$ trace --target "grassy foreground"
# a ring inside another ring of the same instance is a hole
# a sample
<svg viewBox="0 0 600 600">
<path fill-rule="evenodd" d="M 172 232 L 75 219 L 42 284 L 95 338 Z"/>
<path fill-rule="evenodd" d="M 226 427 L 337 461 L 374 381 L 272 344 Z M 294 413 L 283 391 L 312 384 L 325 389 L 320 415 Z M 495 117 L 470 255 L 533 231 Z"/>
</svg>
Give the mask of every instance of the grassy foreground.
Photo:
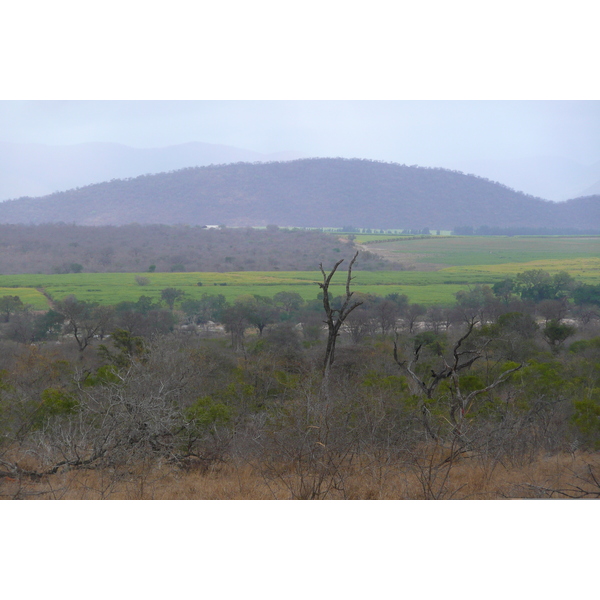
<svg viewBox="0 0 600 600">
<path fill-rule="evenodd" d="M 600 473 L 600 460 L 597 453 L 580 452 L 537 457 L 521 464 L 508 466 L 497 461 L 466 458 L 452 466 L 437 463 L 425 452 L 419 461 L 408 464 L 393 461 L 381 461 L 379 457 L 364 455 L 338 472 L 336 477 L 344 481 L 344 486 L 328 486 L 328 481 L 316 478 L 314 474 L 299 471 L 294 465 L 279 470 L 279 476 L 274 478 L 264 465 L 229 462 L 209 469 L 193 468 L 186 470 L 162 467 L 147 468 L 143 465 L 122 473 L 99 470 L 74 470 L 36 480 L 5 478 L 0 479 L 0 498 L 69 499 L 171 500 L 176 499 L 234 500 L 307 499 L 317 491 L 320 499 L 374 500 L 379 499 L 499 499 L 522 498 L 599 498 L 600 494 L 597 478 Z"/>
</svg>

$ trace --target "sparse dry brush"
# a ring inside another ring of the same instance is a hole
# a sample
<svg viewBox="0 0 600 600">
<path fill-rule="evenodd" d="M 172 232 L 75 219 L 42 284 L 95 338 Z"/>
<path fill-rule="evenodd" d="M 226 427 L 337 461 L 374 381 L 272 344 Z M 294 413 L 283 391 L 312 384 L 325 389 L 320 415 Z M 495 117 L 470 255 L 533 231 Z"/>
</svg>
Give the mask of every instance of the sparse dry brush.
<svg viewBox="0 0 600 600">
<path fill-rule="evenodd" d="M 73 301 L 65 335 L 54 332 L 55 320 L 45 322 L 46 339 L 33 344 L 4 339 L 0 355 L 0 498 L 81 499 L 251 498 L 260 499 L 429 499 L 594 498 L 600 496 L 600 336 L 594 321 L 576 321 L 560 344 L 550 345 L 539 311 L 554 308 L 507 297 L 500 301 L 490 289 L 477 288 L 459 296 L 456 307 L 442 316 L 423 313 L 398 294 L 381 300 L 367 295 L 352 297 L 348 272 L 346 296 L 304 303 L 292 294 L 273 301 L 259 296 L 241 298 L 234 306 L 237 330 L 230 336 L 202 325 L 219 313 L 228 324 L 225 303 L 193 305 L 185 327 L 160 330 L 140 327 L 132 315 L 149 317 L 152 305 L 129 306 L 103 340 L 91 334 L 83 345 L 78 318 L 94 327 L 96 315 Z M 358 340 L 350 322 L 323 331 L 326 317 L 334 326 L 353 304 L 372 325 Z"/>
<path fill-rule="evenodd" d="M 341 256 L 351 256 L 353 250 L 347 242 L 341 242 L 337 237 L 317 231 L 280 229 L 274 226 L 266 229 L 238 228 L 207 229 L 200 227 L 159 225 L 85 226 L 59 224 L 29 225 L 0 224 L 0 274 L 33 273 L 62 274 L 91 273 L 140 273 L 150 271 L 154 273 L 258 271 L 278 270 L 283 271 L 311 270 L 320 260 L 335 261 Z M 365 270 L 396 270 L 399 266 L 372 255 L 362 266 Z M 148 285 L 153 279 L 141 277 L 135 283 L 140 286 Z"/>
<path fill-rule="evenodd" d="M 210 470 L 180 469 L 156 465 L 150 468 L 142 464 L 129 470 L 115 471 L 106 469 L 72 470 L 39 479 L 5 475 L 0 481 L 0 494 L 3 499 L 98 499 L 143 500 L 152 499 L 257 500 L 307 498 L 370 500 L 383 499 L 440 499 L 595 498 L 600 497 L 600 461 L 597 455 L 580 452 L 550 456 L 542 455 L 526 465 L 510 468 L 494 462 L 486 463 L 473 459 L 461 459 L 449 469 L 437 470 L 441 463 L 435 461 L 430 465 L 430 458 L 440 459 L 437 452 L 428 453 L 422 448 L 422 459 L 413 463 L 380 460 L 378 456 L 368 455 L 357 457 L 338 474 L 339 481 L 343 481 L 343 487 L 333 485 L 333 479 L 319 479 L 313 474 L 298 472 L 293 465 L 283 463 L 277 468 L 283 477 L 266 477 L 264 469 L 257 469 L 255 465 L 230 462 Z M 315 490 L 321 491 L 320 495 L 312 495 Z"/>
</svg>

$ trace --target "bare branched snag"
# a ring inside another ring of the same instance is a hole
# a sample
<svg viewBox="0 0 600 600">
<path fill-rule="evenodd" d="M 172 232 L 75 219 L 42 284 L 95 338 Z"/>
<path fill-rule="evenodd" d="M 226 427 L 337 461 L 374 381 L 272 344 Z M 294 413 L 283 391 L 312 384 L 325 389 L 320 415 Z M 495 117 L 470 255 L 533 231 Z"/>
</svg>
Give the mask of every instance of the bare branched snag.
<svg viewBox="0 0 600 600">
<path fill-rule="evenodd" d="M 484 350 L 489 340 L 480 347 L 473 349 L 462 349 L 463 344 L 472 334 L 477 321 L 473 318 L 468 325 L 467 331 L 457 340 L 452 349 L 452 359 L 448 360 L 440 351 L 439 358 L 442 364 L 437 370 L 430 369 L 427 377 L 421 377 L 416 371 L 416 366 L 420 356 L 422 345 L 416 346 L 412 355 L 408 360 L 400 360 L 396 341 L 394 345 L 394 360 L 416 385 L 425 398 L 431 400 L 441 382 L 448 380 L 451 400 L 450 420 L 453 426 L 453 434 L 459 437 L 463 435 L 462 424 L 465 417 L 469 412 L 476 397 L 492 390 L 506 381 L 511 374 L 521 369 L 524 365 L 520 364 L 501 373 L 487 386 L 466 393 L 461 389 L 460 378 L 460 373 L 470 368 L 473 364 L 484 356 Z M 437 435 L 432 429 L 429 420 L 429 415 L 425 402 L 421 406 L 424 426 L 431 437 L 437 439 Z"/>
<path fill-rule="evenodd" d="M 471 321 L 467 331 L 455 344 L 453 350 L 453 359 L 450 363 L 441 355 L 445 367 L 437 372 L 430 370 L 431 375 L 426 382 L 416 374 L 414 369 L 419 357 L 422 346 L 420 344 L 416 347 L 412 356 L 409 360 L 399 361 L 396 341 L 394 344 L 394 358 L 396 362 L 412 379 L 427 398 L 431 399 L 435 390 L 441 381 L 455 375 L 462 370 L 468 368 L 483 355 L 476 351 L 460 351 L 461 345 L 472 333 L 476 321 Z"/>
<path fill-rule="evenodd" d="M 331 307 L 329 295 L 329 287 L 332 279 L 338 267 L 343 261 L 343 259 L 339 260 L 328 275 L 324 271 L 322 263 L 320 265 L 320 269 L 323 276 L 323 283 L 318 284 L 323 291 L 323 303 L 326 316 L 326 323 L 328 327 L 328 337 L 323 366 L 324 372 L 327 372 L 333 364 L 335 359 L 335 346 L 340 329 L 345 320 L 352 311 L 363 303 L 359 301 L 350 302 L 353 294 L 350 290 L 350 284 L 352 280 L 352 268 L 358 256 L 358 250 L 349 265 L 346 283 L 346 295 L 341 307 L 338 310 Z"/>
</svg>

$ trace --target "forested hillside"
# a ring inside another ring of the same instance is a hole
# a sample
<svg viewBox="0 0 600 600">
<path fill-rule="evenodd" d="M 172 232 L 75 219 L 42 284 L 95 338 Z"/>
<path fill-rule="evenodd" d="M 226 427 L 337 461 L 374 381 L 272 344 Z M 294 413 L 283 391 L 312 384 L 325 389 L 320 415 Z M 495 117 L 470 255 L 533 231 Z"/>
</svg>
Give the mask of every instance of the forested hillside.
<svg viewBox="0 0 600 600">
<path fill-rule="evenodd" d="M 69 225 L 63 224 L 38 225 L 0 225 L 0 274 L 94 272 L 141 272 L 150 270 L 158 272 L 208 271 L 219 272 L 242 271 L 277 271 L 314 270 L 322 262 L 333 262 L 352 255 L 352 245 L 331 235 L 316 231 L 290 231 L 271 226 L 264 230 L 247 228 L 233 229 L 208 229 L 197 227 L 154 225 L 105 226 L 99 227 Z M 403 267 L 364 251 L 358 268 L 364 270 L 399 270 Z"/>
<path fill-rule="evenodd" d="M 39 198 L 23 198 L 0 203 L 0 222 L 33 224 L 59 222 L 93 225 L 119 225 L 128 223 L 248 226 L 275 224 L 282 226 L 317 227 L 418 228 L 451 229 L 458 226 L 530 227 L 600 229 L 600 195 L 558 204 L 529 196 L 488 180 L 454 171 L 371 161 L 321 158 L 269 163 L 242 163 L 194 168 L 96 184 Z"/>
<path fill-rule="evenodd" d="M 290 160 L 301 157 L 295 152 L 283 152 L 265 154 L 229 146 L 194 142 L 156 148 L 137 148 L 115 143 L 84 143 L 58 146 L 30 143 L 11 143 L 0 140 L 0 200 L 19 197 L 24 195 L 39 196 L 84 185 L 106 181 L 117 178 L 134 177 L 148 173 L 155 173 L 195 166 L 230 163 L 244 161 Z"/>
</svg>

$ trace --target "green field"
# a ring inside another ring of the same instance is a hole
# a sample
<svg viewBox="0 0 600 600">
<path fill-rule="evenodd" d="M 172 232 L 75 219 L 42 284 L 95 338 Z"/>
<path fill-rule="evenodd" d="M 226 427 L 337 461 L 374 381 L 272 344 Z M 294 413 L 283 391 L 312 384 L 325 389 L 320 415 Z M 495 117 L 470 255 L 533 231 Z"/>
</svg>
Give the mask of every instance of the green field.
<svg viewBox="0 0 600 600">
<path fill-rule="evenodd" d="M 48 307 L 48 301 L 42 293 L 33 287 L 0 287 L 0 297 L 8 295 L 13 296 L 18 296 L 25 305 L 29 305 L 38 310 L 47 309 Z"/>
<path fill-rule="evenodd" d="M 521 263 L 542 260 L 556 260 L 578 258 L 600 257 L 600 238 L 596 236 L 491 236 L 487 237 L 467 236 L 431 236 L 427 237 L 405 237 L 381 244 L 381 248 L 386 254 L 386 258 L 393 259 L 395 254 L 400 262 L 429 263 L 451 266 L 487 265 L 497 265 L 507 263 Z M 377 252 L 377 243 L 367 245 L 369 250 Z"/>
<path fill-rule="evenodd" d="M 355 271 L 352 286 L 353 291 L 384 296 L 391 293 L 406 294 L 410 301 L 424 304 L 453 303 L 455 292 L 477 284 L 491 284 L 529 269 L 543 269 L 553 273 L 565 270 L 581 282 L 600 284 L 600 237 L 442 237 L 432 236 L 428 238 L 414 237 L 382 244 L 382 249 L 400 254 L 404 263 L 408 255 L 414 258 L 407 271 Z M 23 302 L 39 309 L 47 308 L 48 301 L 37 287 L 59 300 L 73 293 L 78 299 L 113 305 L 122 301 L 136 301 L 142 294 L 158 300 L 162 289 L 172 287 L 184 290 L 188 298 L 198 298 L 203 294 L 223 294 L 228 302 L 243 294 L 257 294 L 270 297 L 281 291 L 296 291 L 306 300 L 315 299 L 320 290 L 317 284 L 322 278 L 320 272 L 258 272 L 247 271 L 226 273 L 86 273 L 59 275 L 0 275 L 0 295 L 18 295 Z M 331 290 L 334 295 L 344 294 L 346 272 L 342 270 L 336 274 Z M 418 271 L 422 263 L 448 265 L 437 270 Z M 149 285 L 140 286 L 136 281 L 136 274 L 148 278 Z"/>
<path fill-rule="evenodd" d="M 397 233 L 387 233 L 383 234 L 379 233 L 374 234 L 362 233 L 353 234 L 347 233 L 336 233 L 338 237 L 348 238 L 348 236 L 353 236 L 353 240 L 357 243 L 362 244 L 368 244 L 383 241 L 397 241 L 414 240 L 424 238 L 428 238 L 431 236 L 425 236 L 410 234 L 404 234 L 399 232 Z M 440 231 L 440 236 L 451 236 L 451 231 L 447 230 Z M 433 232 L 433 235 L 437 232 Z"/>
<path fill-rule="evenodd" d="M 122 301 L 136 301 L 142 294 L 158 300 L 162 289 L 172 287 L 184 290 L 187 298 L 199 298 L 203 294 L 223 294 L 229 302 L 243 294 L 257 294 L 270 297 L 281 291 L 295 291 L 306 300 L 315 299 L 320 290 L 316 282 L 322 280 L 319 272 L 244 272 L 240 273 L 175 273 L 141 274 L 151 280 L 149 285 L 141 286 L 136 283 L 135 274 L 125 273 L 98 274 L 32 275 L 0 276 L 0 295 L 19 295 L 23 302 L 39 309 L 47 307 L 47 300 L 36 288 L 42 288 L 55 299 L 61 299 L 73 293 L 79 300 L 94 301 L 103 304 L 115 304 Z M 391 293 L 406 294 L 411 302 L 418 302 L 427 305 L 453 302 L 455 292 L 476 284 L 491 284 L 528 269 L 542 268 L 551 272 L 567 270 L 577 279 L 587 283 L 600 283 L 600 259 L 573 259 L 569 261 L 544 261 L 491 266 L 457 267 L 428 272 L 406 271 L 356 272 L 352 284 L 353 291 L 384 296 Z M 339 271 L 330 290 L 335 295 L 344 294 L 346 271 Z"/>
<path fill-rule="evenodd" d="M 409 239 L 414 236 L 401 235 L 387 234 L 354 234 L 354 242 L 361 244 L 366 244 L 384 241 L 386 242 L 391 241 L 396 241 L 400 240 Z M 348 237 L 349 234 L 344 234 L 340 237 Z"/>
<path fill-rule="evenodd" d="M 202 294 L 223 294 L 229 302 L 241 295 L 254 294 L 271 297 L 281 291 L 295 291 L 305 300 L 315 299 L 320 291 L 317 282 L 322 279 L 320 272 L 245 272 L 241 273 L 178 273 L 144 274 L 150 281 L 150 285 L 140 286 L 135 282 L 135 274 L 103 274 L 29 275 L 0 276 L 0 295 L 19 295 L 23 301 L 39 309 L 47 307 L 47 299 L 34 288 L 42 288 L 55 299 L 61 299 L 73 293 L 80 300 L 93 301 L 102 304 L 115 304 L 122 301 L 136 301 L 142 294 L 158 301 L 162 288 L 173 287 L 184 290 L 187 298 L 200 298 Z M 411 301 L 429 304 L 452 301 L 456 292 L 464 288 L 464 284 L 453 282 L 466 280 L 464 274 L 447 276 L 448 282 L 440 286 L 440 278 L 434 273 L 397 272 L 357 272 L 351 288 L 357 292 L 375 294 L 384 296 L 391 293 L 402 293 L 407 295 Z M 335 295 L 344 294 L 346 271 L 341 271 L 334 279 L 330 290 Z M 196 284 L 202 280 L 202 287 Z"/>
</svg>

